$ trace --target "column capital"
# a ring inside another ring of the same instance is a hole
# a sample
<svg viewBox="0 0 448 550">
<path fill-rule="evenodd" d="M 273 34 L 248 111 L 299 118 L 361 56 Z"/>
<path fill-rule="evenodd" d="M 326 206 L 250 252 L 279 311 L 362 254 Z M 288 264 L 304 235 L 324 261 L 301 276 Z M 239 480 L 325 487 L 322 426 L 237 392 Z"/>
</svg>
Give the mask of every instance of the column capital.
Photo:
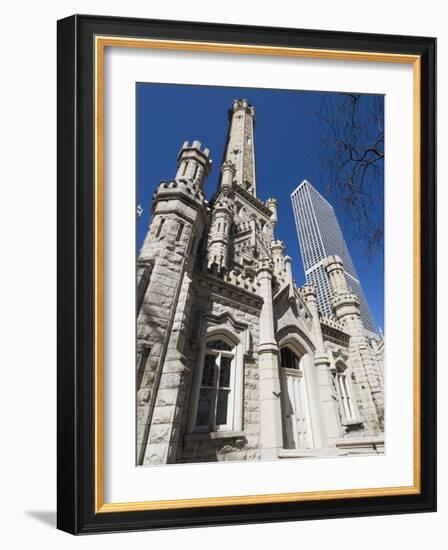
<svg viewBox="0 0 448 550">
<path fill-rule="evenodd" d="M 223 173 L 226 171 L 228 171 L 232 172 L 232 176 L 234 176 L 236 172 L 236 167 L 234 163 L 229 160 L 226 160 L 222 163 L 221 168 L 221 173 Z"/>
<path fill-rule="evenodd" d="M 328 356 L 327 353 L 323 352 L 316 352 L 314 356 L 314 362 L 316 366 L 326 366 L 330 369 L 330 361 Z"/>
</svg>

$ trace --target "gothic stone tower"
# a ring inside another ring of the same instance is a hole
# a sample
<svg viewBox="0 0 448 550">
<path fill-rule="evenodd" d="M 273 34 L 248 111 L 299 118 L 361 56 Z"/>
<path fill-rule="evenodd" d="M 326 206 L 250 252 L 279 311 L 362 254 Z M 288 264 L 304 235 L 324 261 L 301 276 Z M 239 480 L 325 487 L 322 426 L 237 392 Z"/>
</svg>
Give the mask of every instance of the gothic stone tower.
<svg viewBox="0 0 448 550">
<path fill-rule="evenodd" d="M 187 359 L 183 353 L 191 305 L 191 286 L 195 251 L 208 219 L 207 207 L 203 188 L 211 167 L 208 149 L 201 150 L 201 145 L 197 140 L 190 144 L 185 142 L 178 156 L 178 169 L 174 180 L 161 182 L 153 199 L 151 222 L 138 261 L 137 297 L 138 301 L 137 336 L 137 374 L 138 394 L 137 401 L 138 427 L 137 458 L 139 463 L 146 463 L 148 459 L 146 452 L 150 443 L 151 451 L 162 463 L 175 460 L 177 450 L 180 416 L 179 411 L 185 400 L 185 381 L 190 374 Z"/>
<path fill-rule="evenodd" d="M 308 285 L 299 289 L 292 279 L 291 258 L 285 254 L 285 245 L 275 237 L 279 203 L 271 197 L 264 201 L 257 197 L 254 144 L 255 109 L 245 98 L 234 101 L 229 113 L 229 131 L 217 188 L 209 203 L 205 199 L 204 186 L 211 167 L 210 153 L 198 142 L 184 143 L 178 157 L 178 168 L 174 180 L 161 182 L 154 196 L 151 223 L 138 260 L 137 303 L 137 464 L 258 459 L 347 454 L 353 452 L 380 452 L 382 443 L 382 381 L 375 383 L 378 348 L 371 353 L 368 341 L 360 339 L 355 311 L 346 312 L 339 304 L 342 296 L 335 282 L 334 315 L 324 318 L 318 314 L 315 288 Z M 329 262 L 330 281 L 335 277 Z"/>
</svg>

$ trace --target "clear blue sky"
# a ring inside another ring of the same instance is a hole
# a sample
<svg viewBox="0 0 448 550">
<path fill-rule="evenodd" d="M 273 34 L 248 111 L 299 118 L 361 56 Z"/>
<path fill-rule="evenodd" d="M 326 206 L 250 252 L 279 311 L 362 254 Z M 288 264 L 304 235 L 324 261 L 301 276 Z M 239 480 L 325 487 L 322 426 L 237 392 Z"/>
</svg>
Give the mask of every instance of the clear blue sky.
<svg viewBox="0 0 448 550">
<path fill-rule="evenodd" d="M 304 273 L 291 205 L 290 194 L 303 179 L 308 179 L 334 207 L 376 323 L 379 327 L 384 328 L 384 253 L 378 253 L 367 265 L 362 253 L 362 244 L 357 237 L 357 228 L 348 222 L 342 209 L 338 210 L 327 188 L 319 151 L 322 147 L 322 124 L 316 115 L 325 92 L 319 92 L 143 83 L 138 83 L 136 88 L 137 146 L 136 154 L 137 170 L 137 201 L 145 210 L 137 222 L 137 248 L 141 247 L 150 220 L 152 195 L 161 180 L 174 178 L 177 154 L 183 142 L 197 139 L 210 149 L 214 165 L 205 187 L 206 195 L 210 198 L 217 186 L 220 164 L 222 160 L 228 127 L 228 110 L 235 98 L 247 98 L 256 110 L 255 142 L 257 194 L 262 201 L 274 195 L 279 201 L 279 220 L 275 236 L 285 242 L 287 252 L 292 258 L 293 274 L 300 286 L 304 283 Z"/>
</svg>

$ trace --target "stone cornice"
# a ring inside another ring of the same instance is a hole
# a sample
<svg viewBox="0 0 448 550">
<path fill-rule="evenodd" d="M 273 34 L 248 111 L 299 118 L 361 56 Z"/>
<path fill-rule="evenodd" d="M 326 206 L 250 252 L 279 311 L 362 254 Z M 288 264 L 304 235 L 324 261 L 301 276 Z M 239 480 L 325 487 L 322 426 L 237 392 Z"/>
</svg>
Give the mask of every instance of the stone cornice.
<svg viewBox="0 0 448 550">
<path fill-rule="evenodd" d="M 247 191 L 239 185 L 235 185 L 234 188 L 235 193 L 240 195 L 248 202 L 266 216 L 270 218 L 271 214 L 271 210 L 265 206 L 265 204 L 256 197 Z"/>
<path fill-rule="evenodd" d="M 203 273 L 195 273 L 195 279 L 201 286 L 205 285 L 208 286 L 211 292 L 217 292 L 222 298 L 235 303 L 238 305 L 243 305 L 253 309 L 258 312 L 261 308 L 263 303 L 263 298 L 256 294 L 209 274 Z"/>
<path fill-rule="evenodd" d="M 349 343 L 350 338 L 349 334 L 333 326 L 327 324 L 321 320 L 321 327 L 323 336 L 328 338 L 338 341 L 346 345 Z"/>
</svg>

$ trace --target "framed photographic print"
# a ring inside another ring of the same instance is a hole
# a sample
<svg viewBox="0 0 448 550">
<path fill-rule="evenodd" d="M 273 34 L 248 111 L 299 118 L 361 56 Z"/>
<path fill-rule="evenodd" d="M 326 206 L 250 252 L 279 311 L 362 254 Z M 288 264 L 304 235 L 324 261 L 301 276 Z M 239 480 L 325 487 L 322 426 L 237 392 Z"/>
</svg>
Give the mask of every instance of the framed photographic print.
<svg viewBox="0 0 448 550">
<path fill-rule="evenodd" d="M 436 507 L 435 426 L 436 289 L 435 278 L 435 39 L 428 38 L 72 15 L 58 24 L 58 527 L 73 534 L 431 511 Z"/>
</svg>

